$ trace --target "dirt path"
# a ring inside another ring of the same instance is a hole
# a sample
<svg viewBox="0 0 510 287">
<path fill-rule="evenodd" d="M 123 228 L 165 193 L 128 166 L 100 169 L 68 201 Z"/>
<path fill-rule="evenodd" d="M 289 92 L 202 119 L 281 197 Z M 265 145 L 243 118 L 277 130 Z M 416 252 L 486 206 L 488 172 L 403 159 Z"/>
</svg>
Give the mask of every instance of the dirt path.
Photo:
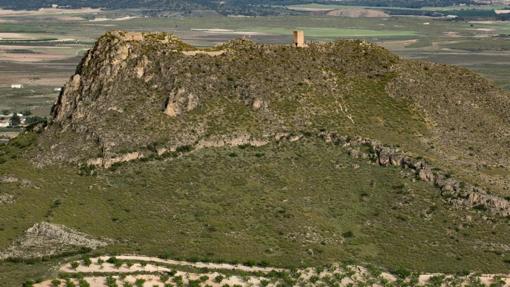
<svg viewBox="0 0 510 287">
<path fill-rule="evenodd" d="M 267 267 L 250 266 L 242 265 L 238 265 L 223 263 L 215 263 L 195 262 L 179 261 L 177 260 L 163 259 L 155 257 L 149 257 L 134 255 L 123 255 L 119 256 L 116 256 L 117 259 L 122 260 L 142 261 L 160 263 L 179 266 L 185 266 L 197 268 L 202 268 L 218 270 L 234 270 L 246 272 L 259 272 L 268 273 L 272 271 L 281 272 L 286 271 L 286 269 Z M 103 261 L 110 257 L 102 257 Z"/>
</svg>

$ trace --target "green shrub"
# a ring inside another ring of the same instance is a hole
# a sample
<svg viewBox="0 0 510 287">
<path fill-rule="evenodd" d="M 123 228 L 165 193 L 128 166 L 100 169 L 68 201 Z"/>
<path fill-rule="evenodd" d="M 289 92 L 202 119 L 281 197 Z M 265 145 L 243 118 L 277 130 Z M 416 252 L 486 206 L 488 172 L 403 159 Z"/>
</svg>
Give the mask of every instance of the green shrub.
<svg viewBox="0 0 510 287">
<path fill-rule="evenodd" d="M 193 149 L 194 148 L 190 145 L 183 145 L 185 146 L 180 146 L 176 148 L 176 152 L 179 153 L 187 153 L 192 151 Z"/>
<path fill-rule="evenodd" d="M 163 283 L 167 282 L 169 280 L 170 276 L 165 274 L 166 275 L 161 275 L 160 277 L 160 281 Z"/>
<path fill-rule="evenodd" d="M 225 277 L 221 275 L 217 275 L 214 279 L 213 281 L 216 283 L 221 283 L 224 279 Z"/>
<path fill-rule="evenodd" d="M 410 276 L 411 274 L 412 273 L 408 270 L 403 268 L 398 268 L 390 272 L 402 279 L 404 279 Z"/>
<path fill-rule="evenodd" d="M 310 277 L 309 280 L 311 283 L 317 283 L 315 282 L 319 281 L 319 277 L 316 275 L 314 275 Z"/>
<path fill-rule="evenodd" d="M 114 277 L 108 276 L 106 279 L 106 283 L 107 287 L 118 287 L 117 282 L 116 284 L 116 279 L 112 278 Z"/>
<path fill-rule="evenodd" d="M 119 262 L 117 258 L 115 257 L 111 257 L 107 259 L 106 262 L 111 264 L 115 264 L 114 265 L 118 263 Z"/>
<path fill-rule="evenodd" d="M 82 260 L 84 266 L 90 266 L 92 263 L 90 258 L 88 257 L 84 257 Z"/>
</svg>

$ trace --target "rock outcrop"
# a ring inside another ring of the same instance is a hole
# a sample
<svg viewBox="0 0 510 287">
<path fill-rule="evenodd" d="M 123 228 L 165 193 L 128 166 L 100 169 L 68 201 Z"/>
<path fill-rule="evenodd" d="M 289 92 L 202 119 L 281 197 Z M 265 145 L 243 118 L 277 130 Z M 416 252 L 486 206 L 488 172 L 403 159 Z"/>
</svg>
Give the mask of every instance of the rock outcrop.
<svg viewBox="0 0 510 287">
<path fill-rule="evenodd" d="M 81 251 L 85 249 L 91 250 L 106 246 L 108 241 L 95 239 L 88 235 L 74 230 L 64 226 L 45 222 L 36 224 L 28 229 L 21 237 L 17 239 L 5 250 L 0 253 L 0 260 L 5 259 L 29 259 L 54 256 L 64 254 Z"/>
<path fill-rule="evenodd" d="M 449 174 L 432 166 L 423 159 L 414 158 L 399 149 L 386 146 L 374 140 L 358 138 L 352 139 L 345 137 L 339 136 L 334 133 L 328 134 L 324 133 L 319 135 L 329 142 L 344 146 L 350 155 L 357 158 L 362 157 L 369 158 L 382 167 L 394 166 L 402 168 L 417 179 L 434 185 L 439 189 L 443 198 L 450 203 L 456 205 L 479 209 L 488 211 L 494 215 L 506 217 L 510 215 L 510 200 L 495 195 L 491 195 L 481 188 L 454 178 Z M 366 152 L 361 151 L 362 146 Z"/>
</svg>

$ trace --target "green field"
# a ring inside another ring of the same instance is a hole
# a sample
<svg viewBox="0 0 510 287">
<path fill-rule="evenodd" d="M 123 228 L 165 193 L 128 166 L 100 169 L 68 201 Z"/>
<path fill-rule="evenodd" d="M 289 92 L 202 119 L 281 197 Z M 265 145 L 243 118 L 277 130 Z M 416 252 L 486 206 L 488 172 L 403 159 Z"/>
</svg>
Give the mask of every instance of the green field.
<svg viewBox="0 0 510 287">
<path fill-rule="evenodd" d="M 408 37 L 416 35 L 416 32 L 412 31 L 377 30 L 355 29 L 330 28 L 324 27 L 300 27 L 278 28 L 258 27 L 254 27 L 249 29 L 249 31 L 271 34 L 272 35 L 283 35 L 288 36 L 290 31 L 296 29 L 303 30 L 307 36 L 317 38 L 328 38 L 332 39 L 344 37 L 354 38 L 375 37 Z"/>
</svg>

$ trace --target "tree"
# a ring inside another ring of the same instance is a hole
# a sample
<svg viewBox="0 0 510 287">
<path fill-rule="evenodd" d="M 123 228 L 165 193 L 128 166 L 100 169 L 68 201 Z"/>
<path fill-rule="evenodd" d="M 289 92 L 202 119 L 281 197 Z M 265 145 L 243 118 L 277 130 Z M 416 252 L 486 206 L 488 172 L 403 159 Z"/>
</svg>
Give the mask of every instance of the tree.
<svg viewBox="0 0 510 287">
<path fill-rule="evenodd" d="M 31 125 L 37 124 L 40 123 L 44 123 L 46 122 L 46 118 L 41 117 L 37 116 L 26 117 L 26 124 L 30 126 Z"/>
<path fill-rule="evenodd" d="M 10 125 L 13 127 L 18 127 L 21 123 L 21 118 L 16 114 L 18 113 L 14 112 L 10 120 Z"/>
</svg>

